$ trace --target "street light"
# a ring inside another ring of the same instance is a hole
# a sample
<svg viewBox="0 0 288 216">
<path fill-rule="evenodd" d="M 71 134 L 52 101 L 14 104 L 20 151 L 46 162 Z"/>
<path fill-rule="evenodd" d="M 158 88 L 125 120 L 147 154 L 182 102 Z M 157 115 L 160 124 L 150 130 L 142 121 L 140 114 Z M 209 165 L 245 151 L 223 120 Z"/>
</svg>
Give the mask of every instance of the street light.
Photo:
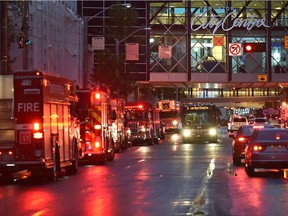
<svg viewBox="0 0 288 216">
<path fill-rule="evenodd" d="M 88 76 L 87 65 L 87 61 L 88 43 L 88 22 L 92 19 L 98 16 L 104 12 L 105 11 L 113 7 L 118 6 L 122 6 L 128 8 L 132 7 L 130 3 L 125 3 L 123 4 L 114 4 L 107 7 L 101 11 L 94 15 L 90 17 L 84 17 L 83 22 L 84 20 L 84 51 L 83 58 L 84 56 L 83 67 L 83 87 L 86 88 L 88 87 Z"/>
<path fill-rule="evenodd" d="M 119 47 L 120 43 L 121 43 L 136 33 L 142 30 L 149 31 L 152 29 L 150 27 L 146 27 L 144 28 L 140 28 L 130 34 L 121 40 L 119 42 L 119 39 L 115 38 L 115 47 L 116 61 L 117 65 L 116 66 L 116 77 L 120 76 L 119 75 L 118 69 L 119 53 Z"/>
</svg>

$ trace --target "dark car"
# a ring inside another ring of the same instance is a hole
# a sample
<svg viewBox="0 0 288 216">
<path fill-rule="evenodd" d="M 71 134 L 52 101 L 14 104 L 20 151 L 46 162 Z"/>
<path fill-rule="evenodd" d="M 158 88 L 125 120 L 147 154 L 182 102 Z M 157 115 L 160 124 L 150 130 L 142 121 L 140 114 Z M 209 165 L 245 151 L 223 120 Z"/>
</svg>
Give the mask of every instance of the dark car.
<svg viewBox="0 0 288 216">
<path fill-rule="evenodd" d="M 268 127 L 271 128 L 274 126 L 270 125 L 257 126 L 253 125 L 242 125 L 237 131 L 236 135 L 233 140 L 232 143 L 232 151 L 233 163 L 238 166 L 244 163 L 245 156 L 244 151 L 249 139 L 251 136 L 253 130 L 256 129 L 260 129 Z"/>
<path fill-rule="evenodd" d="M 274 169 L 283 169 L 288 168 L 288 129 L 280 128 L 264 128 L 260 130 L 253 130 L 252 134 L 249 141 L 246 146 L 245 151 L 245 169 L 246 173 L 250 176 L 254 174 L 255 168 Z"/>
</svg>

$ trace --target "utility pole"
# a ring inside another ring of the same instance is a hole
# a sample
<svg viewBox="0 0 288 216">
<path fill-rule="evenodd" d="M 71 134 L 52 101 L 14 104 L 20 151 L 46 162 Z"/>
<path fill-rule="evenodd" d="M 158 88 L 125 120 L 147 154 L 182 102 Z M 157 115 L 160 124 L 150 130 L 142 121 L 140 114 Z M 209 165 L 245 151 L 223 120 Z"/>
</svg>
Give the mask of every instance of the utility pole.
<svg viewBox="0 0 288 216">
<path fill-rule="evenodd" d="M 8 75 L 8 6 L 7 8 L 8 2 L 6 1 L 1 1 L 1 70 L 0 75 Z"/>
<path fill-rule="evenodd" d="M 22 28 L 24 36 L 24 42 L 25 44 L 25 40 L 29 39 L 28 38 L 28 33 L 29 27 L 28 23 L 29 19 L 29 0 L 25 0 L 24 2 L 23 0 L 23 19 Z M 23 70 L 28 70 L 28 56 L 29 52 L 28 51 L 28 47 L 27 47 L 22 50 L 23 59 Z"/>
</svg>

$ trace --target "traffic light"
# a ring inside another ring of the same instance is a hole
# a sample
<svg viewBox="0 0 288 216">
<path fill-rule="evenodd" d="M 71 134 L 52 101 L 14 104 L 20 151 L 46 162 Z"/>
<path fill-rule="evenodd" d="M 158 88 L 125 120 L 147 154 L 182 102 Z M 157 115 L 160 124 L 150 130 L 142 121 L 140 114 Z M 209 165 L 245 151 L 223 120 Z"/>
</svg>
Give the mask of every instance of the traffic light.
<svg viewBox="0 0 288 216">
<path fill-rule="evenodd" d="M 21 35 L 22 36 L 19 36 L 18 44 L 20 49 L 21 47 L 21 49 L 26 47 L 27 45 L 31 44 L 32 41 L 28 39 L 25 39 L 25 37 Z"/>
<path fill-rule="evenodd" d="M 266 43 L 244 43 L 244 52 L 248 53 L 257 52 L 266 52 Z"/>
</svg>

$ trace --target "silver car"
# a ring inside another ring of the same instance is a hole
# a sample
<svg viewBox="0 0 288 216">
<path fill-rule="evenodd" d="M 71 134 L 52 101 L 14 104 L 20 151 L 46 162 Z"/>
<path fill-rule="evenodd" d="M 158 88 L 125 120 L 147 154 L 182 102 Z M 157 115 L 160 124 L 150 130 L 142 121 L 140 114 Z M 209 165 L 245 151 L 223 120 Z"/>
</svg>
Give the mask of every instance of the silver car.
<svg viewBox="0 0 288 216">
<path fill-rule="evenodd" d="M 253 175 L 255 171 L 255 168 L 274 169 L 283 169 L 288 168 L 288 129 L 280 128 L 264 128 L 260 130 L 253 130 L 252 134 L 246 146 L 245 151 L 245 170 L 248 175 Z"/>
</svg>

